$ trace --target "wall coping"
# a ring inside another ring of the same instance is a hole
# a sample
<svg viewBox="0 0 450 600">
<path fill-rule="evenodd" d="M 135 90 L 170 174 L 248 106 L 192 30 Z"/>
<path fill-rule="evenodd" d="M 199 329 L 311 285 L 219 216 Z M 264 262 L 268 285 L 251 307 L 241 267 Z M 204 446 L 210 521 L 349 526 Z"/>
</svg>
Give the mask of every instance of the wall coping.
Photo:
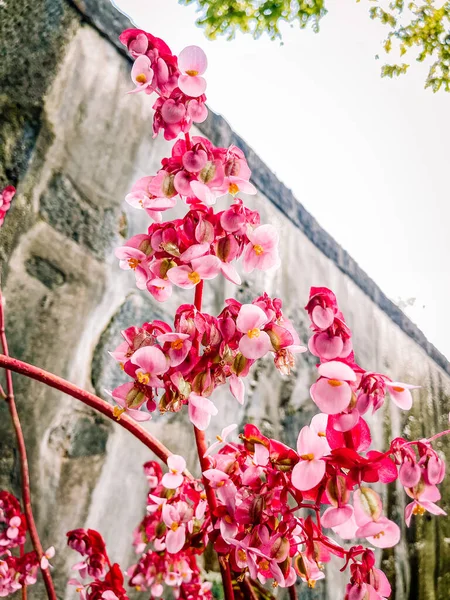
<svg viewBox="0 0 450 600">
<path fill-rule="evenodd" d="M 400 308 L 391 301 L 347 252 L 319 224 L 295 197 L 291 190 L 286 187 L 242 138 L 235 133 L 225 119 L 209 110 L 209 115 L 206 121 L 195 126 L 217 146 L 227 146 L 233 143 L 245 152 L 249 166 L 252 171 L 252 183 L 324 254 L 368 296 L 400 329 L 420 346 L 446 373 L 450 376 L 450 364 L 446 357 L 426 338 L 424 334 L 405 314 Z M 132 60 L 117 37 L 124 29 L 135 26 L 131 20 L 124 14 L 109 0 L 69 0 L 79 11 L 83 20 L 92 26 L 116 48 L 127 59 Z"/>
</svg>

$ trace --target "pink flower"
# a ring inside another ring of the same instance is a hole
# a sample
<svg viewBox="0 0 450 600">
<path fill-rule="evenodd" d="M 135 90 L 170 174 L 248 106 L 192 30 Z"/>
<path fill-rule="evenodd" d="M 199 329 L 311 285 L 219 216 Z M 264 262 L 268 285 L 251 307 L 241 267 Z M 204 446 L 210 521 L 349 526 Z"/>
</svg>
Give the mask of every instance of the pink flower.
<svg viewBox="0 0 450 600">
<path fill-rule="evenodd" d="M 163 520 L 168 529 L 166 535 L 166 549 L 171 554 L 175 554 L 183 548 L 186 540 L 186 527 L 184 523 L 182 523 L 182 518 L 180 513 L 176 506 L 165 503 L 162 508 L 162 514 Z"/>
<path fill-rule="evenodd" d="M 356 374 L 347 364 L 336 361 L 332 361 L 322 364 L 317 368 L 321 376 L 317 382 L 312 386 L 310 391 L 312 399 L 323 413 L 328 414 L 337 414 L 346 409 L 350 403 L 353 393 L 352 388 L 349 383 L 356 381 Z"/>
<path fill-rule="evenodd" d="M 446 515 L 445 511 L 435 504 L 435 502 L 440 500 L 441 496 L 438 489 L 435 485 L 425 485 L 421 484 L 415 488 L 406 488 L 406 493 L 414 500 L 405 507 L 405 522 L 409 528 L 412 516 L 413 515 L 422 515 L 427 511 L 435 515 Z"/>
<path fill-rule="evenodd" d="M 212 454 L 216 448 L 225 443 L 228 436 L 237 428 L 237 424 L 233 424 L 226 427 L 222 430 L 221 434 L 216 436 L 217 441 L 212 444 L 205 453 L 204 456 L 208 456 Z"/>
<path fill-rule="evenodd" d="M 397 544 L 400 539 L 400 529 L 396 524 L 382 515 L 382 506 L 381 499 L 377 493 L 370 488 L 363 486 L 354 492 L 353 497 L 354 514 L 358 528 L 355 533 L 356 537 L 366 537 L 369 542 L 376 547 L 383 548 L 391 547 Z"/>
<path fill-rule="evenodd" d="M 206 80 L 201 76 L 206 71 L 207 65 L 207 58 L 203 50 L 196 46 L 188 46 L 180 52 L 178 59 L 178 66 L 181 73 L 178 79 L 178 85 L 182 92 L 191 97 L 197 97 L 202 95 L 206 89 Z"/>
<path fill-rule="evenodd" d="M 257 359 L 263 357 L 268 351 L 272 350 L 272 346 L 269 335 L 260 329 L 268 322 L 267 314 L 259 307 L 252 304 L 245 304 L 241 306 L 236 322 L 236 326 L 239 331 L 244 334 L 239 342 L 239 349 L 244 357 L 251 359 Z"/>
<path fill-rule="evenodd" d="M 329 449 L 326 439 L 318 436 L 310 427 L 306 426 L 300 431 L 297 442 L 297 451 L 301 460 L 295 466 L 292 472 L 292 483 L 297 490 L 304 491 L 310 490 L 320 483 L 325 473 L 326 465 L 324 461 L 320 460 Z"/>
<path fill-rule="evenodd" d="M 185 289 L 193 289 L 200 281 L 212 279 L 216 277 L 220 271 L 221 267 L 220 261 L 216 256 L 208 255 L 191 261 L 191 266 L 185 265 L 173 267 L 166 273 L 169 279 L 173 284 Z"/>
<path fill-rule="evenodd" d="M 6 535 L 10 540 L 15 540 L 19 535 L 19 528 L 22 522 L 21 517 L 17 516 L 15 516 L 10 519 L 9 523 L 9 527 L 7 528 Z"/>
<path fill-rule="evenodd" d="M 394 403 L 400 408 L 404 410 L 410 410 L 412 406 L 412 396 L 410 390 L 421 388 L 418 386 L 398 382 L 386 381 L 385 384 Z"/>
<path fill-rule="evenodd" d="M 139 383 L 152 387 L 163 387 L 163 382 L 157 377 L 168 370 L 168 362 L 162 351 L 153 346 L 147 346 L 139 349 L 135 352 L 131 358 L 131 362 L 139 367 L 136 371 L 136 378 Z"/>
<path fill-rule="evenodd" d="M 359 527 L 355 533 L 356 537 L 364 537 L 374 546 L 380 548 L 386 548 L 395 546 L 400 540 L 400 529 L 396 524 L 385 517 L 382 517 L 376 521 L 370 521 Z"/>
<path fill-rule="evenodd" d="M 225 485 L 225 483 L 229 481 L 229 475 L 218 469 L 211 468 L 213 469 L 208 469 L 203 472 L 204 477 L 208 480 L 212 488 L 215 489 L 220 488 Z"/>
<path fill-rule="evenodd" d="M 188 402 L 188 409 L 189 417 L 194 426 L 201 431 L 205 430 L 209 425 L 212 416 L 218 415 L 218 410 L 214 404 L 207 398 L 193 392 L 189 395 Z"/>
<path fill-rule="evenodd" d="M 139 410 L 147 400 L 146 395 L 138 390 L 135 386 L 133 382 L 128 382 L 117 387 L 111 392 L 107 390 L 106 391 L 121 408 L 115 407 L 114 410 L 114 415 L 117 419 L 124 412 L 137 421 L 145 421 L 151 419 L 151 415 L 149 413 Z"/>
<path fill-rule="evenodd" d="M 198 179 L 190 182 L 190 188 L 193 194 L 200 200 L 208 206 L 215 204 L 217 197 L 222 194 L 221 189 L 224 178 L 223 166 L 220 160 L 215 160 L 211 161 L 208 161 L 198 174 Z"/>
<path fill-rule="evenodd" d="M 156 278 L 149 280 L 146 285 L 147 289 L 158 302 L 163 302 L 167 300 L 172 294 L 172 286 L 171 282 L 161 278 L 157 277 Z"/>
<path fill-rule="evenodd" d="M 41 559 L 40 565 L 41 569 L 46 569 L 50 567 L 49 559 L 53 558 L 55 555 L 55 549 L 52 545 L 51 547 L 47 549 Z"/>
<path fill-rule="evenodd" d="M 149 256 L 153 252 L 150 243 L 150 239 L 148 235 L 142 234 L 138 234 L 127 241 L 124 246 L 120 247 L 115 250 L 115 255 L 119 260 L 120 268 L 126 270 L 130 269 L 135 272 L 136 280 L 136 284 L 139 289 L 145 289 L 149 274 L 148 268 Z"/>
<path fill-rule="evenodd" d="M 167 345 L 167 350 L 165 349 L 170 361 L 171 368 L 180 365 L 186 358 L 192 346 L 192 343 L 188 334 L 178 333 L 166 333 L 168 334 L 163 334 L 157 337 L 157 341 L 162 345 Z"/>
<path fill-rule="evenodd" d="M 150 59 L 145 55 L 138 56 L 133 65 L 131 72 L 131 78 L 137 88 L 128 93 L 134 93 L 142 91 L 151 92 L 153 91 L 152 84 L 154 76 L 154 72 L 152 68 Z"/>
<path fill-rule="evenodd" d="M 186 467 L 186 463 L 185 459 L 181 456 L 177 455 L 171 455 L 167 460 L 167 465 L 170 471 L 164 475 L 161 482 L 164 487 L 168 489 L 175 489 L 179 487 L 183 482 L 184 478 L 183 473 Z"/>
<path fill-rule="evenodd" d="M 353 515 L 353 507 L 347 503 L 346 505 L 334 507 L 332 506 L 326 509 L 323 514 L 321 518 L 321 522 L 322 526 L 329 528 L 338 526 L 342 525 L 351 519 Z"/>
<path fill-rule="evenodd" d="M 243 263 L 244 271 L 248 273 L 252 272 L 256 268 L 262 270 L 266 270 L 274 266 L 279 262 L 278 249 L 278 233 L 272 225 L 261 225 L 247 232 L 247 236 L 250 241 L 246 246 L 243 253 Z"/>
<path fill-rule="evenodd" d="M 162 218 L 162 212 L 174 207 L 176 204 L 176 199 L 173 197 L 169 198 L 165 196 L 161 197 L 157 197 L 149 192 L 149 187 L 154 177 L 149 176 L 141 178 L 133 185 L 130 193 L 125 198 L 126 202 L 135 208 L 141 209 L 145 209 L 148 215 L 156 222 L 161 222 Z"/>
<path fill-rule="evenodd" d="M 11 204 L 12 199 L 15 195 L 16 191 L 15 187 L 11 186 L 6 186 L 0 193 L 0 228 L 4 221 L 6 213 L 9 209 Z"/>
</svg>

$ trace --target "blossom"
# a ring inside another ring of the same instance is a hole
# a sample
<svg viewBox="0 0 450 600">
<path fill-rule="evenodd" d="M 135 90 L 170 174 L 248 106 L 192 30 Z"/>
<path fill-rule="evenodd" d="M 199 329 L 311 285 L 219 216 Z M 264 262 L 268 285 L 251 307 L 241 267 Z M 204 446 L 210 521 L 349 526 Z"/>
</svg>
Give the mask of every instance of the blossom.
<svg viewBox="0 0 450 600">
<path fill-rule="evenodd" d="M 115 254 L 120 261 L 120 268 L 126 270 L 130 269 L 135 272 L 136 280 L 136 284 L 139 289 L 145 289 L 148 277 L 148 268 L 149 256 L 152 252 L 150 245 L 150 241 L 148 236 L 144 234 L 139 234 L 129 239 L 122 247 L 116 249 Z"/>
<path fill-rule="evenodd" d="M 267 316 L 261 308 L 252 304 L 245 304 L 241 306 L 236 322 L 236 326 L 239 331 L 244 334 L 239 342 L 239 349 L 246 358 L 253 359 L 257 359 L 263 357 L 272 347 L 269 335 L 261 329 L 268 321 Z"/>
<path fill-rule="evenodd" d="M 162 383 L 158 376 L 164 373 L 168 370 L 168 362 L 162 351 L 155 347 L 149 346 L 142 348 L 140 348 L 132 355 L 131 362 L 139 367 L 136 371 L 136 377 L 139 383 L 152 387 L 162 387 Z"/>
<path fill-rule="evenodd" d="M 181 456 L 177 455 L 170 455 L 167 460 L 167 465 L 170 471 L 164 475 L 162 479 L 162 485 L 168 489 L 175 489 L 179 487 L 183 481 L 183 472 L 186 467 L 186 463 L 185 459 Z"/>
<path fill-rule="evenodd" d="M 41 559 L 40 565 L 41 569 L 46 569 L 50 567 L 49 559 L 53 558 L 55 555 L 55 549 L 52 545 L 51 547 L 47 549 Z"/>
<path fill-rule="evenodd" d="M 211 455 L 215 449 L 219 447 L 222 444 L 224 444 L 227 438 L 231 433 L 237 429 L 237 424 L 232 424 L 224 428 L 223 427 L 221 434 L 216 436 L 217 441 L 210 445 L 204 455 L 205 457 Z"/>
<path fill-rule="evenodd" d="M 418 389 L 420 386 L 402 383 L 400 382 L 386 381 L 385 384 L 394 403 L 400 408 L 404 410 L 410 410 L 412 406 L 412 398 L 410 390 L 413 389 Z"/>
<path fill-rule="evenodd" d="M 207 280 L 215 278 L 220 271 L 220 262 L 218 258 L 212 255 L 208 255 L 191 261 L 191 266 L 184 265 L 171 268 L 167 273 L 168 278 L 173 284 L 186 289 L 191 289 L 203 280 Z"/>
<path fill-rule="evenodd" d="M 243 261 L 244 271 L 248 273 L 252 272 L 256 268 L 262 270 L 266 270 L 276 265 L 279 261 L 278 250 L 278 244 L 279 238 L 276 229 L 271 225 L 261 225 L 252 230 L 248 230 L 247 235 L 249 242 L 245 248 L 243 255 Z"/>
<path fill-rule="evenodd" d="M 158 336 L 157 341 L 164 346 L 167 345 L 166 353 L 169 358 L 171 367 L 179 366 L 184 361 L 192 346 L 192 342 L 188 334 L 178 333 L 167 333 Z"/>
<path fill-rule="evenodd" d="M 164 504 L 162 508 L 162 514 L 163 520 L 168 529 L 166 535 L 166 546 L 168 553 L 175 554 L 181 550 L 185 543 L 186 539 L 186 527 L 182 520 L 182 515 L 179 508 L 182 504 L 181 501 L 178 506 L 174 505 Z"/>
<path fill-rule="evenodd" d="M 347 408 L 352 398 L 353 391 L 350 382 L 356 381 L 356 374 L 348 365 L 342 362 L 332 361 L 322 364 L 317 368 L 321 376 L 317 382 L 310 389 L 312 399 L 323 413 L 328 414 L 336 414 Z"/>
<path fill-rule="evenodd" d="M 150 59 L 144 55 L 138 56 L 133 65 L 131 72 L 131 78 L 137 88 L 130 93 L 143 91 L 150 92 L 152 91 L 152 84 L 154 76 L 154 72 L 152 68 Z"/>
<path fill-rule="evenodd" d="M 318 436 L 309 426 L 304 426 L 300 432 L 297 441 L 297 451 L 301 460 L 295 466 L 292 472 L 292 482 L 296 489 L 303 491 L 310 490 L 320 483 L 325 473 L 326 467 L 325 462 L 321 459 L 328 450 L 328 445 L 325 439 Z"/>
<path fill-rule="evenodd" d="M 212 415 L 218 415 L 218 410 L 214 404 L 207 398 L 193 392 L 189 396 L 188 400 L 189 416 L 192 423 L 200 430 L 205 430 L 209 425 Z"/>
<path fill-rule="evenodd" d="M 159 302 L 163 302 L 167 300 L 172 294 L 172 286 L 171 282 L 161 278 L 157 277 L 147 281 L 146 285 L 147 289 L 155 299 Z"/>
<path fill-rule="evenodd" d="M 446 512 L 435 503 L 437 501 L 441 498 L 439 491 L 435 485 L 427 485 L 422 484 L 412 488 L 407 488 L 406 492 L 414 501 L 405 506 L 405 521 L 407 526 L 410 526 L 412 515 L 422 515 L 427 511 L 432 514 L 437 515 L 446 515 Z"/>
<path fill-rule="evenodd" d="M 353 497 L 353 501 L 355 518 L 358 528 L 354 534 L 358 537 L 366 537 L 371 544 L 377 547 L 382 548 L 392 547 L 398 543 L 400 539 L 400 528 L 393 522 L 382 515 L 382 505 L 380 497 L 375 491 L 370 488 L 363 486 L 354 492 Z"/>
<path fill-rule="evenodd" d="M 176 198 L 174 197 L 169 198 L 165 196 L 161 197 L 157 197 L 150 192 L 149 188 L 154 178 L 150 176 L 141 178 L 133 185 L 130 193 L 125 196 L 125 201 L 136 209 L 144 209 L 151 218 L 158 222 L 162 222 L 162 212 L 174 207 L 176 204 Z"/>
<path fill-rule="evenodd" d="M 4 221 L 6 214 L 10 207 L 13 198 L 16 192 L 15 187 L 11 186 L 6 186 L 0 193 L 0 228 Z"/>
<path fill-rule="evenodd" d="M 180 52 L 178 59 L 178 64 L 181 74 L 178 79 L 178 85 L 182 92 L 192 97 L 197 97 L 202 95 L 206 89 L 206 81 L 202 76 L 207 67 L 207 58 L 202 49 L 197 46 L 188 46 Z"/>
</svg>

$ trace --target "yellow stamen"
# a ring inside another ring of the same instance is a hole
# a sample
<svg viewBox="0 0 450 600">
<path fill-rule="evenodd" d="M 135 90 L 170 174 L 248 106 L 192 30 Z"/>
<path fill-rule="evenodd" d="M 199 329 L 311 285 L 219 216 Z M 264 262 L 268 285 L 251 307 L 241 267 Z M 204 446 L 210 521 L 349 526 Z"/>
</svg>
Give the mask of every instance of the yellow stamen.
<svg viewBox="0 0 450 600">
<path fill-rule="evenodd" d="M 253 328 L 255 329 L 248 330 L 247 334 L 250 339 L 251 337 L 251 339 L 259 337 L 260 333 L 260 330 L 257 328 Z"/>
<path fill-rule="evenodd" d="M 314 454 L 310 453 L 302 455 L 300 455 L 300 458 L 303 460 L 313 460 L 314 458 Z"/>
<path fill-rule="evenodd" d="M 135 270 L 140 263 L 141 262 L 139 259 L 135 258 L 129 258 L 128 260 L 128 264 L 131 269 Z"/>
<path fill-rule="evenodd" d="M 217 435 L 216 438 L 221 444 L 223 442 L 223 438 L 219 435 Z"/>
<path fill-rule="evenodd" d="M 238 194 L 239 189 L 238 185 L 234 183 L 230 183 L 229 188 L 229 193 L 233 195 L 235 195 L 237 192 Z"/>
<path fill-rule="evenodd" d="M 382 531 L 378 533 L 373 536 L 375 539 L 378 539 L 385 535 L 385 533 L 386 532 Z"/>
<path fill-rule="evenodd" d="M 146 385 L 148 385 L 148 384 L 150 380 L 150 375 L 147 373 L 138 372 L 137 375 L 137 379 L 139 383 Z"/>
<path fill-rule="evenodd" d="M 194 76 L 198 76 L 199 72 L 195 70 L 187 70 L 186 73 L 188 75 L 194 77 Z"/>
<path fill-rule="evenodd" d="M 267 571 L 269 568 L 269 562 L 265 559 L 263 559 L 259 564 L 260 569 L 264 571 Z"/>
<path fill-rule="evenodd" d="M 170 527 L 171 530 L 176 532 L 179 527 L 178 523 L 174 522 L 173 522 Z"/>
<path fill-rule="evenodd" d="M 420 504 L 416 504 L 413 509 L 412 511 L 413 515 L 423 515 L 426 511 L 426 509 L 422 506 Z"/>
<path fill-rule="evenodd" d="M 247 560 L 247 556 L 246 552 L 242 549 L 239 549 L 238 552 L 238 557 L 241 562 L 242 560 L 242 562 Z"/>
<path fill-rule="evenodd" d="M 405 391 L 405 388 L 398 386 L 393 386 L 393 391 L 398 392 L 400 393 Z"/>
<path fill-rule="evenodd" d="M 171 348 L 175 350 L 179 350 L 181 349 L 183 345 L 183 340 L 181 339 L 177 339 L 179 340 L 176 340 L 171 343 Z"/>
<path fill-rule="evenodd" d="M 195 271 L 192 272 L 188 274 L 188 278 L 191 282 L 195 284 L 195 285 L 199 283 L 201 279 L 199 274 Z"/>
<path fill-rule="evenodd" d="M 145 74 L 143 73 L 142 73 L 136 76 L 136 82 L 137 82 L 141 84 L 145 84 L 147 82 L 147 78 Z"/>
<path fill-rule="evenodd" d="M 338 387 L 342 385 L 343 383 L 343 382 L 338 380 L 332 379 L 328 379 L 328 384 L 333 387 Z"/>
<path fill-rule="evenodd" d="M 254 252 L 259 256 L 262 254 L 263 254 L 264 251 L 262 246 L 257 244 L 258 245 L 254 245 L 253 248 Z"/>
<path fill-rule="evenodd" d="M 324 432 L 318 432 L 318 434 L 316 434 L 320 437 L 326 437 L 326 433 Z"/>
<path fill-rule="evenodd" d="M 308 579 L 308 582 L 307 583 L 309 588 L 315 588 L 316 582 L 315 580 Z"/>
<path fill-rule="evenodd" d="M 119 408 L 119 406 L 115 406 L 113 409 L 113 413 L 114 417 L 118 420 L 120 420 L 121 415 L 126 411 L 126 408 Z"/>
</svg>

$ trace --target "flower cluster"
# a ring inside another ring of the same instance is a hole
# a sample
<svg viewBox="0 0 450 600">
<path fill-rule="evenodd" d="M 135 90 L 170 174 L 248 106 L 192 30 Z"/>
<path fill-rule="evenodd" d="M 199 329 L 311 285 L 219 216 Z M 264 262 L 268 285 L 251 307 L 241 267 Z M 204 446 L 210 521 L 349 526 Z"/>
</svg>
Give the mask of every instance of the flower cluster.
<svg viewBox="0 0 450 600">
<path fill-rule="evenodd" d="M 140 410 L 145 406 L 149 412 L 155 411 L 158 399 L 160 411 L 179 411 L 184 404 L 188 404 L 190 420 L 202 431 L 209 425 L 211 415 L 217 414 L 217 409 L 209 397 L 217 386 L 224 384 L 228 378 L 231 392 L 240 403 L 244 402 L 245 387 L 243 381 L 253 363 L 270 352 L 274 355 L 275 366 L 283 373 L 288 373 L 294 362 L 294 354 L 305 350 L 299 343 L 298 337 L 289 320 L 283 316 L 281 300 L 269 298 L 265 293 L 251 304 L 243 304 L 231 299 L 226 301 L 226 306 L 217 318 L 199 311 L 192 305 L 181 305 L 175 315 L 174 330 L 167 324 L 161 321 L 146 323 L 141 327 L 131 327 L 121 333 L 125 340 L 111 354 L 134 381 L 122 385 L 110 392 L 113 398 L 121 408 L 116 410 L 116 417 L 125 411 L 136 420 L 148 420 L 151 414 Z"/>
<path fill-rule="evenodd" d="M 242 283 L 240 277 L 233 263 L 242 256 L 243 270 L 248 273 L 255 269 L 266 270 L 278 264 L 278 235 L 273 225 L 259 225 L 259 213 L 245 208 L 239 199 L 228 209 L 215 214 L 211 209 L 199 204 L 189 211 L 184 218 L 162 223 L 153 223 L 146 234 L 136 234 L 115 251 L 122 269 L 134 271 L 138 289 L 148 290 L 156 300 L 163 302 L 171 296 L 173 285 L 185 289 L 194 289 L 201 281 L 213 279 L 221 273 L 228 280 L 236 284 Z M 152 213 L 157 206 L 161 210 L 161 204 L 154 204 L 152 199 L 152 204 L 143 202 L 143 206 L 150 207 Z M 137 195 L 130 202 L 135 202 Z"/>
<path fill-rule="evenodd" d="M 69 547 L 81 554 L 84 560 L 74 565 L 73 569 L 79 572 L 80 579 L 70 579 L 68 583 L 74 586 L 79 593 L 81 600 L 129 600 L 124 587 L 124 576 L 118 564 L 111 564 L 106 549 L 105 543 L 102 537 L 97 531 L 89 529 L 76 529 L 67 533 Z M 93 578 L 91 582 L 85 581 L 88 577 Z"/>
<path fill-rule="evenodd" d="M 12 186 L 6 186 L 0 193 L 0 227 L 2 226 L 7 212 L 10 208 L 11 202 L 17 190 Z"/>
<path fill-rule="evenodd" d="M 239 579 L 247 573 L 264 584 L 269 578 L 282 587 L 293 585 L 297 575 L 311 587 L 324 576 L 323 563 L 328 562 L 332 555 L 346 559 L 346 565 L 350 564 L 351 582 L 347 589 L 348 599 L 369 597 L 374 600 L 382 600 L 390 595 L 390 587 L 385 577 L 374 565 L 373 553 L 364 546 L 353 546 L 349 551 L 324 533 L 324 529 L 330 530 L 345 540 L 365 538 L 369 545 L 381 548 L 392 547 L 400 541 L 400 528 L 383 514 L 381 497 L 368 484 L 379 482 L 384 484 L 393 482 L 397 477 L 396 463 L 391 457 L 398 458 L 408 442 L 397 440 L 389 452 L 366 451 L 370 443 L 367 433 L 361 433 L 359 444 L 354 436 L 356 451 L 341 446 L 328 422 L 329 416 L 319 413 L 299 434 L 296 452 L 279 441 L 267 438 L 253 425 L 246 425 L 241 437 L 245 445 L 226 442 L 227 430 L 220 438 L 224 446 L 214 455 L 210 450 L 211 467 L 203 472 L 216 494 L 218 505 L 213 531 L 210 535 L 218 552 L 229 556 L 232 569 Z M 405 512 L 408 525 L 412 514 L 423 514 L 425 509 L 436 514 L 446 514 L 431 501 L 439 498 L 436 485 L 419 483 L 407 491 L 414 501 Z M 442 481 L 442 465 L 435 466 L 435 455 L 426 441 L 412 443 L 427 446 L 427 454 L 422 448 L 422 476 L 429 482 L 428 467 L 433 481 Z M 365 590 L 358 597 L 355 589 Z"/>
<path fill-rule="evenodd" d="M 311 397 L 321 411 L 332 416 L 330 422 L 335 430 L 341 432 L 348 432 L 358 425 L 360 418 L 371 406 L 373 413 L 382 407 L 387 391 L 396 405 L 408 411 L 412 405 L 411 390 L 418 386 L 392 381 L 387 375 L 366 371 L 355 363 L 350 329 L 338 307 L 335 294 L 326 288 L 311 288 L 309 302 L 305 307 L 310 317 L 313 334 L 309 342 L 309 350 L 321 360 L 318 369 L 320 377 L 311 389 Z"/>
<path fill-rule="evenodd" d="M 405 507 L 405 524 L 410 525 L 412 515 L 422 515 L 427 511 L 436 515 L 443 515 L 447 514 L 434 502 L 440 501 L 441 496 L 437 486 L 443 481 L 445 474 L 445 463 L 433 448 L 428 440 L 424 439 L 414 443 L 410 443 L 401 438 L 397 438 L 391 442 L 391 450 L 395 461 L 399 468 L 399 480 L 404 487 L 406 494 L 414 500 Z"/>
<path fill-rule="evenodd" d="M 25 543 L 27 528 L 25 515 L 22 513 L 19 501 L 11 494 L 2 490 L 0 493 L 0 550 L 6 550 L 17 547 Z"/>
<path fill-rule="evenodd" d="M 172 589 L 176 597 L 208 600 L 212 598 L 210 590 L 211 586 L 208 582 L 202 582 L 196 556 L 204 552 L 210 521 L 204 488 L 200 482 L 183 476 L 186 463 L 181 456 L 172 455 L 168 460 L 169 472 L 163 476 L 161 468 L 154 460 L 144 465 L 149 487 L 147 502 L 147 514 L 134 532 L 134 544 L 136 552 L 141 555 L 138 563 L 127 570 L 131 585 L 140 590 L 150 589 L 153 598 L 160 597 L 163 593 L 165 585 Z"/>
<path fill-rule="evenodd" d="M 194 122 L 199 124 L 207 118 L 207 110 L 205 105 L 206 97 L 204 93 L 206 89 L 206 80 L 202 77 L 207 67 L 207 58 L 203 51 L 197 46 L 189 46 L 182 50 L 178 57 L 174 56 L 167 44 L 160 39 L 144 31 L 137 29 L 128 29 L 121 34 L 119 39 L 124 44 L 135 61 L 131 71 L 131 77 L 136 87 L 131 93 L 145 92 L 147 94 L 157 93 L 158 97 L 153 107 L 155 111 L 153 129 L 155 137 L 162 129 L 166 140 L 171 140 L 177 137 L 181 132 L 186 133 Z"/>
<path fill-rule="evenodd" d="M 39 566 L 39 561 L 34 551 L 26 553 L 19 557 L 14 555 L 9 551 L 0 550 L 0 597 L 5 597 L 14 593 L 25 586 L 33 585 L 37 581 L 37 577 Z"/>
<path fill-rule="evenodd" d="M 11 551 L 23 546 L 26 540 L 27 526 L 25 515 L 22 513 L 19 501 L 13 495 L 6 491 L 0 489 L 0 597 L 4 597 L 14 593 L 25 585 L 31 585 L 36 583 L 39 566 L 39 561 L 35 552 L 24 553 L 19 556 L 14 556 Z"/>
</svg>

